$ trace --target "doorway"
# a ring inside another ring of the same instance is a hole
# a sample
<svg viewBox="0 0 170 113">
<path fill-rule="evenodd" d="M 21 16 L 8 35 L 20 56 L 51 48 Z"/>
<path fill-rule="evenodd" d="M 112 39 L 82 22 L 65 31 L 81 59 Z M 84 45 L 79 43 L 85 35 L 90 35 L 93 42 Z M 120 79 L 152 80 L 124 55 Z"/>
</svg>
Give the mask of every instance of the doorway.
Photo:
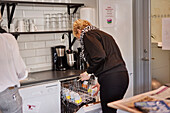
<svg viewBox="0 0 170 113">
<path fill-rule="evenodd" d="M 134 35 L 133 33 L 134 41 L 134 59 L 135 63 L 134 70 L 134 95 L 149 91 L 153 89 L 159 88 L 161 85 L 170 84 L 170 51 L 168 50 L 164 50 L 163 51 L 161 41 L 162 43 L 162 23 L 163 19 L 167 19 L 170 18 L 170 0 L 166 0 L 162 1 L 158 0 L 133 0 L 133 29 Z"/>
<path fill-rule="evenodd" d="M 164 1 L 156 0 L 151 0 L 151 67 L 152 85 L 152 89 L 154 89 L 158 88 L 162 85 L 170 83 L 170 49 L 166 49 L 165 51 L 165 46 L 167 45 L 162 44 L 162 40 L 165 40 L 166 37 L 162 36 L 163 32 L 165 32 L 161 29 L 167 27 L 167 25 L 163 24 L 163 23 L 169 19 L 170 19 L 170 0 L 162 0 Z"/>
</svg>

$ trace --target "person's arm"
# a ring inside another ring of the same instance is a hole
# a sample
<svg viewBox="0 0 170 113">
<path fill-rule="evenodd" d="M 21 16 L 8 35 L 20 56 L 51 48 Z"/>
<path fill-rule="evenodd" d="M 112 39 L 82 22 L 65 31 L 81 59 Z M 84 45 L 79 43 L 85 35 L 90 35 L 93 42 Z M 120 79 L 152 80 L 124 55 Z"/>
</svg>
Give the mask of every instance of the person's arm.
<svg viewBox="0 0 170 113">
<path fill-rule="evenodd" d="M 100 41 L 98 40 L 97 39 L 94 35 L 85 35 L 83 39 L 84 39 L 84 45 L 86 50 L 89 55 L 92 62 L 91 61 L 90 65 L 87 70 L 87 73 L 92 74 L 90 73 L 95 73 L 98 68 L 103 65 L 104 62 L 106 57 L 106 54 Z"/>
<path fill-rule="evenodd" d="M 19 80 L 21 80 L 25 79 L 28 75 L 28 71 L 26 70 L 26 66 L 21 56 L 20 55 L 18 44 L 16 40 L 12 35 L 8 34 L 5 35 L 9 38 L 10 38 L 10 39 L 12 43 L 11 43 L 13 47 L 12 49 L 12 53 L 13 57 L 12 55 L 13 59 L 14 65 L 16 72 L 17 75 Z"/>
<path fill-rule="evenodd" d="M 96 92 L 92 95 L 94 96 L 98 96 L 97 95 L 100 90 L 100 84 L 97 82 L 92 88 L 92 89 L 97 88 Z"/>
</svg>

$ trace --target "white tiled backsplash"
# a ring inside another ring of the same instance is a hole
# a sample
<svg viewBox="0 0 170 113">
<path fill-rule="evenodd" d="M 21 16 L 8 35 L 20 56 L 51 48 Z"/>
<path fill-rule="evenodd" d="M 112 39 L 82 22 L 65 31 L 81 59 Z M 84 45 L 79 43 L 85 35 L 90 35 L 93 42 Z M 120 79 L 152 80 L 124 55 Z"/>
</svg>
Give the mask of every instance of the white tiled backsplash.
<svg viewBox="0 0 170 113">
<path fill-rule="evenodd" d="M 63 42 L 63 39 L 61 42 L 61 38 L 63 33 L 57 33 L 55 34 L 28 34 L 20 35 L 17 40 L 19 45 L 20 53 L 30 73 L 31 72 L 35 72 L 40 71 L 49 70 L 52 68 L 51 55 L 51 47 L 59 45 L 65 45 L 67 49 L 68 47 L 68 39 L 66 36 Z M 44 14 L 49 13 L 51 14 L 56 13 L 63 13 L 67 12 L 67 8 L 65 7 L 54 7 L 48 6 L 50 7 L 44 6 L 46 7 L 40 6 L 42 7 L 32 6 L 18 6 L 17 4 L 16 9 L 14 15 L 14 20 L 13 22 L 15 23 L 17 19 L 24 18 L 29 18 L 34 19 L 35 23 L 39 30 L 42 30 L 44 26 Z M 6 14 L 6 10 L 5 8 L 4 17 L 4 25 L 5 23 Z"/>
</svg>

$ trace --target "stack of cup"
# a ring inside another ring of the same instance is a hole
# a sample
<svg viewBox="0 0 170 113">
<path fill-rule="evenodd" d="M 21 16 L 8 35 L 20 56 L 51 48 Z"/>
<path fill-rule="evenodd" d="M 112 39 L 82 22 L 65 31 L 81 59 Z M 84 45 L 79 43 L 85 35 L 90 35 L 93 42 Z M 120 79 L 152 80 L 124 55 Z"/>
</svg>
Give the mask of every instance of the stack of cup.
<svg viewBox="0 0 170 113">
<path fill-rule="evenodd" d="M 57 30 L 62 30 L 63 28 L 63 14 L 61 13 L 57 13 Z"/>
<path fill-rule="evenodd" d="M 58 15 L 54 14 L 51 14 L 50 21 L 50 26 L 51 30 L 56 30 L 57 27 L 57 23 L 55 22 L 57 22 L 56 17 Z"/>
<path fill-rule="evenodd" d="M 44 25 L 44 30 L 46 30 L 46 31 L 50 29 L 50 14 L 45 14 L 44 17 L 44 21 L 45 27 Z"/>
</svg>

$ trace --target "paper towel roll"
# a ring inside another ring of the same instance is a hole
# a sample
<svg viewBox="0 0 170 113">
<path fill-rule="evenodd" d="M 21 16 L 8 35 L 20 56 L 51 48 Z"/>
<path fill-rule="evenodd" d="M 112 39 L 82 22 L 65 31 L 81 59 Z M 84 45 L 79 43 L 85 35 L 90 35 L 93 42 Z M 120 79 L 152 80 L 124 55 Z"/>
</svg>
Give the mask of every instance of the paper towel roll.
<svg viewBox="0 0 170 113">
<path fill-rule="evenodd" d="M 80 8 L 80 19 L 87 20 L 88 21 L 93 25 L 95 25 L 95 14 L 94 16 L 95 12 L 94 14 L 94 8 L 86 7 L 82 8 Z"/>
</svg>

